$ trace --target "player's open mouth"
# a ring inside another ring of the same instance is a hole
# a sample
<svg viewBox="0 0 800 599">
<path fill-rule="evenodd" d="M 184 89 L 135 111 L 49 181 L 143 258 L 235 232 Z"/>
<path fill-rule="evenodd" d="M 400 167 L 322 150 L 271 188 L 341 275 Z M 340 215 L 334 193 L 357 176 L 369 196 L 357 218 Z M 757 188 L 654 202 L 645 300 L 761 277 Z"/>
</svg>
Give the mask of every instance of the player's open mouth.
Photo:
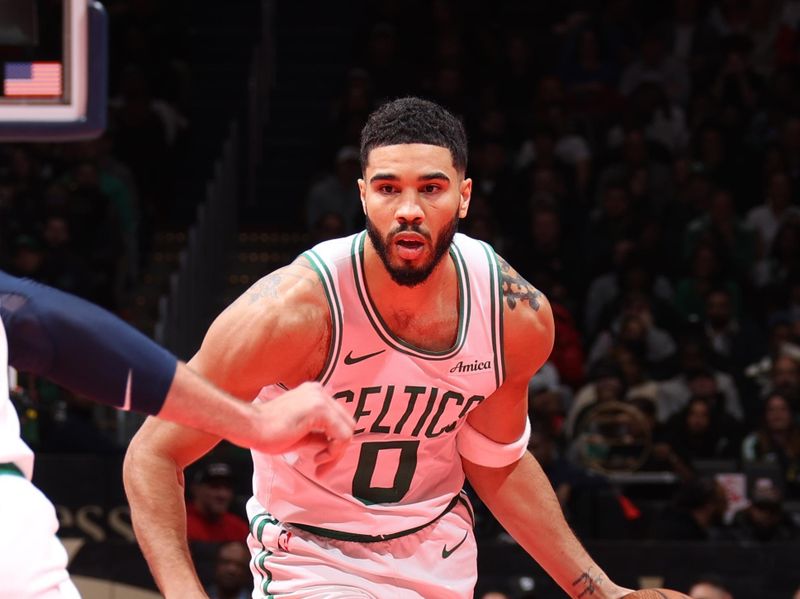
<svg viewBox="0 0 800 599">
<path fill-rule="evenodd" d="M 396 238 L 395 243 L 398 255 L 401 259 L 411 260 L 418 258 L 423 252 L 425 245 L 424 241 L 417 236 L 409 236 L 409 237 Z"/>
</svg>

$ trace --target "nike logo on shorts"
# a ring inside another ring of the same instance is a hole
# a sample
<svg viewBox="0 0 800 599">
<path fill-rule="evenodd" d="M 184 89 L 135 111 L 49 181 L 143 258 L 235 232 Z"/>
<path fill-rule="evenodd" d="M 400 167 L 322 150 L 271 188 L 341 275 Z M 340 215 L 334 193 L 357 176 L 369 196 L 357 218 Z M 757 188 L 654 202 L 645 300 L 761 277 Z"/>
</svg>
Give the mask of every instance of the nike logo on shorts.
<svg viewBox="0 0 800 599">
<path fill-rule="evenodd" d="M 378 355 L 385 352 L 387 350 L 384 349 L 357 357 L 353 357 L 351 350 L 344 359 L 344 364 L 348 365 L 352 365 L 370 358 Z"/>
<path fill-rule="evenodd" d="M 465 532 L 464 538 L 457 544 L 453 548 L 448 550 L 446 544 L 442 550 L 442 559 L 446 559 L 462 545 L 466 540 L 469 532 Z"/>
</svg>

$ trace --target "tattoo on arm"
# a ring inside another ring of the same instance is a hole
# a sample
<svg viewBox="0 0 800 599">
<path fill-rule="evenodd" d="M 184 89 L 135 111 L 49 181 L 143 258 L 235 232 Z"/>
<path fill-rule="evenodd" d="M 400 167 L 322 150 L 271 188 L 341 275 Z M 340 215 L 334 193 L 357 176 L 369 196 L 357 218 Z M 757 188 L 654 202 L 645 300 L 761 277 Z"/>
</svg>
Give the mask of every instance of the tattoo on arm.
<svg viewBox="0 0 800 599">
<path fill-rule="evenodd" d="M 298 266 L 313 271 L 313 268 L 303 259 L 298 259 L 290 265 L 278 269 L 267 275 L 254 284 L 246 293 L 246 295 L 251 305 L 265 298 L 277 298 L 279 294 L 278 290 L 281 284 L 285 282 L 288 278 L 294 278 L 300 280 L 309 280 L 304 277 L 290 270 L 291 267 Z"/>
<path fill-rule="evenodd" d="M 540 307 L 539 298 L 543 295 L 536 288 L 525 280 L 514 268 L 510 266 L 506 260 L 498 255 L 498 262 L 500 266 L 503 290 L 503 293 L 509 308 L 513 311 L 519 302 L 527 301 L 530 306 L 533 310 L 538 311 Z"/>
<path fill-rule="evenodd" d="M 276 272 L 266 276 L 253 285 L 247 292 L 247 296 L 251 305 L 267 297 L 278 298 L 278 288 L 284 278 L 280 271 Z"/>
<path fill-rule="evenodd" d="M 572 584 L 573 587 L 578 587 L 579 592 L 577 596 L 579 598 L 586 596 L 594 595 L 599 590 L 599 586 L 603 580 L 602 576 L 593 577 L 590 570 L 582 573 Z"/>
</svg>

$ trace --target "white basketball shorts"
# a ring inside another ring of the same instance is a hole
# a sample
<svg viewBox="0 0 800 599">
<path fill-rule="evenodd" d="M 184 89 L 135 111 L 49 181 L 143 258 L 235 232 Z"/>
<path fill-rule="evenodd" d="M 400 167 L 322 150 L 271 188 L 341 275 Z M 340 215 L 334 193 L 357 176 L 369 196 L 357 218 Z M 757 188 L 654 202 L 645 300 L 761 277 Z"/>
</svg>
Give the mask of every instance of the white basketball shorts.
<svg viewBox="0 0 800 599">
<path fill-rule="evenodd" d="M 319 535 L 306 528 L 279 522 L 263 509 L 253 497 L 247 505 L 252 530 L 247 542 L 251 551 L 251 568 L 254 578 L 254 599 L 471 599 L 477 576 L 477 549 L 473 531 L 473 513 L 467 499 L 462 495 L 446 513 L 433 522 L 413 532 L 387 540 L 349 540 L 359 536 L 340 533 L 337 538 L 330 537 L 331 530 Z"/>
<path fill-rule="evenodd" d="M 0 599 L 80 599 L 80 595 L 68 575 L 66 550 L 56 535 L 58 523 L 54 507 L 41 491 L 22 475 L 0 474 L 0 575 Z"/>
</svg>

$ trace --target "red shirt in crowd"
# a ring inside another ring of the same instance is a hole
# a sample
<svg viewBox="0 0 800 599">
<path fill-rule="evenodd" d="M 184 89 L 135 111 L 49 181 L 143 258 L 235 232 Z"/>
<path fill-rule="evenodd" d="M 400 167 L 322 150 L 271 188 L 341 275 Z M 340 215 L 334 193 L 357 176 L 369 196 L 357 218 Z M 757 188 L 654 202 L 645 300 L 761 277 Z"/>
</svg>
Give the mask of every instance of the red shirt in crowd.
<svg viewBox="0 0 800 599">
<path fill-rule="evenodd" d="M 210 521 L 202 516 L 195 506 L 190 503 L 186 505 L 187 515 L 187 537 L 189 541 L 223 542 L 232 541 L 245 541 L 250 531 L 246 521 L 233 513 L 227 512 L 215 521 Z"/>
</svg>

